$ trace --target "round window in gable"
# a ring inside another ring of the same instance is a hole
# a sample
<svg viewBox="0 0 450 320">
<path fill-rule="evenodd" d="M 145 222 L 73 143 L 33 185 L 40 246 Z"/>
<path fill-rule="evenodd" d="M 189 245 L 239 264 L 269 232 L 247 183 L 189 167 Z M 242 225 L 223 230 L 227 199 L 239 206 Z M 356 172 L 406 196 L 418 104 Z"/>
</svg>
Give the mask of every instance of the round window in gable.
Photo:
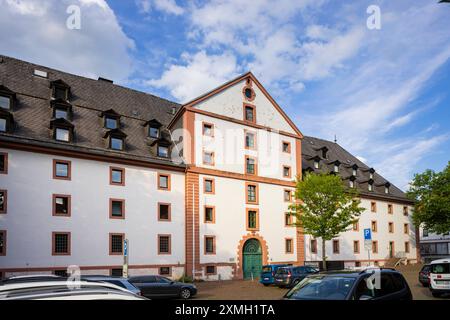
<svg viewBox="0 0 450 320">
<path fill-rule="evenodd" d="M 244 88 L 244 95 L 246 99 L 250 101 L 254 99 L 255 98 L 255 94 L 252 88 L 248 87 Z"/>
</svg>

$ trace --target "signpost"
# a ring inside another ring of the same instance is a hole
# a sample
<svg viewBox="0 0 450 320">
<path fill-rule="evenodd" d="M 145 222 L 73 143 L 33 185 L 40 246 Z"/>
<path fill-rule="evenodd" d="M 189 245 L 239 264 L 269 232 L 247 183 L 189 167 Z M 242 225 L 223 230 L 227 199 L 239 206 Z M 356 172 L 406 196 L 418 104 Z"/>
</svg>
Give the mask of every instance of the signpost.
<svg viewBox="0 0 450 320">
<path fill-rule="evenodd" d="M 370 228 L 366 228 L 365 230 L 364 228 L 364 246 L 366 251 L 367 249 L 368 254 L 368 258 L 369 264 L 370 266 L 370 252 L 372 248 L 372 243 L 371 230 Z"/>
<path fill-rule="evenodd" d="M 123 272 L 122 276 L 125 278 L 129 277 L 128 276 L 128 239 L 124 239 L 123 248 L 124 255 Z"/>
</svg>

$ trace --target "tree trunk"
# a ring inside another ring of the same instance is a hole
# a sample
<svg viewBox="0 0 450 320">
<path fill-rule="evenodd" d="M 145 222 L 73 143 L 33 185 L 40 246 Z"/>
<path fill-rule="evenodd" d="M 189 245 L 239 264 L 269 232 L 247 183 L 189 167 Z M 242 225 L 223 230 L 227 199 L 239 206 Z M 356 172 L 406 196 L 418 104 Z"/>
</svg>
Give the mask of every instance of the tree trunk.
<svg viewBox="0 0 450 320">
<path fill-rule="evenodd" d="M 322 237 L 322 254 L 323 270 L 326 271 L 327 271 L 326 258 L 325 245 L 325 241 Z"/>
</svg>

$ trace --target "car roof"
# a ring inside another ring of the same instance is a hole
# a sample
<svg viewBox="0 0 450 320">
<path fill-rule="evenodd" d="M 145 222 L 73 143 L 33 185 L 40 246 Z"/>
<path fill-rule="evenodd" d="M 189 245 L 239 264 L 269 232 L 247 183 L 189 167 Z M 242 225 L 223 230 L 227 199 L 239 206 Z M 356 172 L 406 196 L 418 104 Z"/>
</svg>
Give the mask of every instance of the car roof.
<svg viewBox="0 0 450 320">
<path fill-rule="evenodd" d="M 399 273 L 397 270 L 389 268 L 366 268 L 368 269 L 358 270 L 341 270 L 323 271 L 313 275 L 311 276 L 339 276 L 354 277 L 358 277 L 367 274 L 372 270 L 378 270 L 384 273 Z"/>
<path fill-rule="evenodd" d="M 46 281 L 38 282 L 18 283 L 6 284 L 0 287 L 0 296 L 7 292 L 26 290 L 32 291 L 33 290 L 39 290 L 43 288 L 68 288 L 69 283 L 65 280 L 61 281 Z M 110 283 L 104 282 L 78 281 L 70 281 L 70 286 L 74 288 L 79 287 L 96 288 L 100 288 L 116 290 L 128 292 L 128 290 L 116 285 Z"/>
<path fill-rule="evenodd" d="M 9 300 L 82 300 L 94 300 L 96 299 L 109 300 L 113 299 L 128 300 L 142 299 L 128 291 L 120 291 L 109 288 L 91 288 L 93 287 L 85 288 L 73 289 L 57 287 L 56 288 L 50 287 L 44 287 L 37 290 L 15 290 L 8 292 L 2 296 L 2 299 Z"/>
<path fill-rule="evenodd" d="M 448 258 L 444 259 L 441 259 L 435 260 L 430 263 L 431 265 L 436 264 L 446 263 L 450 263 L 450 259 Z"/>
</svg>

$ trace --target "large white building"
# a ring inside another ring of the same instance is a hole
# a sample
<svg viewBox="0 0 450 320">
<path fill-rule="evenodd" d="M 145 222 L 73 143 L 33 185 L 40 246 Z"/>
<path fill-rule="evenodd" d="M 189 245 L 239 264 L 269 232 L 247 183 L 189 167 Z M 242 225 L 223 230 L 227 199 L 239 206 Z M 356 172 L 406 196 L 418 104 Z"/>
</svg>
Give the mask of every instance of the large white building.
<svg viewBox="0 0 450 320">
<path fill-rule="evenodd" d="M 305 137 L 253 75 L 247 73 L 183 105 L 119 86 L 106 79 L 88 79 L 0 55 L 0 275 L 63 272 L 70 265 L 78 265 L 83 273 L 122 274 L 124 240 L 128 239 L 128 274 L 161 274 L 176 278 L 184 273 L 205 279 L 257 278 L 261 265 L 269 263 L 317 263 L 321 258 L 320 243 L 292 225 L 292 217 L 286 214 L 295 188 L 295 178 L 309 171 L 329 170 L 341 175 L 345 183 L 360 190 L 363 205 L 367 208 L 354 228 L 327 244 L 329 260 L 337 266 L 352 266 L 368 262 L 362 229 L 373 228 L 374 245 L 370 260 L 382 264 L 392 257 L 403 257 L 412 262 L 417 260 L 415 231 L 410 218 L 411 205 L 402 192 L 335 143 L 310 137 Z"/>
</svg>

